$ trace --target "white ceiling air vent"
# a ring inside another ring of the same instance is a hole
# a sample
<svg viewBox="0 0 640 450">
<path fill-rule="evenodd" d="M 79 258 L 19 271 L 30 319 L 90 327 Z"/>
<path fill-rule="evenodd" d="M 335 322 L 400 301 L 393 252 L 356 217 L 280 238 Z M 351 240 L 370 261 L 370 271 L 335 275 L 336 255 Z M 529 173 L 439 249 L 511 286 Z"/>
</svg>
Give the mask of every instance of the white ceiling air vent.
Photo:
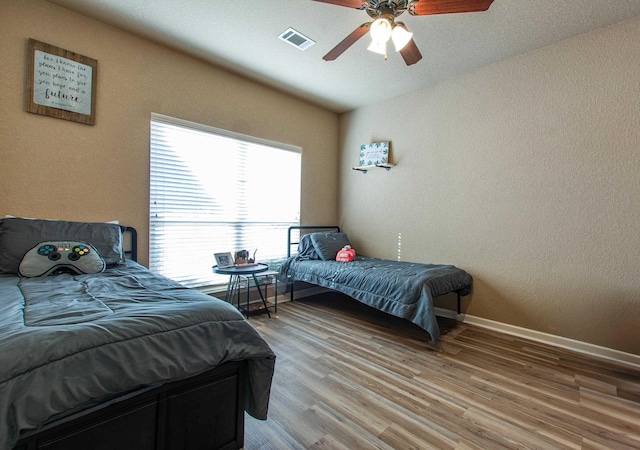
<svg viewBox="0 0 640 450">
<path fill-rule="evenodd" d="M 315 44 L 315 42 L 292 28 L 289 28 L 281 34 L 279 38 L 303 51 Z"/>
</svg>

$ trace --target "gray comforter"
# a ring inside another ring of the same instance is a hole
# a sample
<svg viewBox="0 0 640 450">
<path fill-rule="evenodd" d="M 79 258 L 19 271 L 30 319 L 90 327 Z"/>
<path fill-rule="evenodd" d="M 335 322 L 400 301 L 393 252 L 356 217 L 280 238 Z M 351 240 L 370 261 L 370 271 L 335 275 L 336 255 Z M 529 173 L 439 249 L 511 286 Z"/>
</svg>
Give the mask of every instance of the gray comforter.
<svg viewBox="0 0 640 450">
<path fill-rule="evenodd" d="M 266 419 L 275 355 L 258 333 L 233 306 L 154 274 L 136 263 L 128 260 L 127 265 L 94 275 L 62 275 L 34 278 L 0 275 L 0 450 L 12 448 L 20 432 L 35 429 L 48 421 L 63 417 L 135 389 L 193 376 L 229 361 L 248 360 L 247 381 L 248 385 L 247 412 L 258 419 Z"/>
<path fill-rule="evenodd" d="M 354 261 L 347 263 L 305 259 L 295 256 L 289 258 L 281 268 L 280 276 L 295 281 L 302 281 L 339 291 L 350 296 L 359 301 L 389 314 L 409 320 L 427 331 L 435 343 L 440 333 L 433 306 L 433 297 L 459 291 L 460 295 L 469 295 L 472 285 L 472 277 L 463 270 L 451 265 L 423 264 L 388 260 L 359 256 Z"/>
</svg>

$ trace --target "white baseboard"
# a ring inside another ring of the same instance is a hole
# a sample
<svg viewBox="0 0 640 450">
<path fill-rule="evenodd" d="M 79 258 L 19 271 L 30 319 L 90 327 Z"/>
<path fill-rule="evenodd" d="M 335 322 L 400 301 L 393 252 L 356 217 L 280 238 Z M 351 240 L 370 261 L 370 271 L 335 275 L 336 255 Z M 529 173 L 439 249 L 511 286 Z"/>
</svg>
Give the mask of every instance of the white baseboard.
<svg viewBox="0 0 640 450">
<path fill-rule="evenodd" d="M 442 308 L 434 307 L 434 309 L 436 316 L 440 316 L 443 317 L 460 321 L 462 321 L 463 314 L 459 315 L 455 312 L 457 311 Z"/>
<path fill-rule="evenodd" d="M 330 292 L 331 290 L 327 288 L 317 286 L 304 289 L 294 291 L 294 301 L 305 297 L 319 294 L 325 292 Z M 278 293 L 277 298 L 278 303 L 282 303 L 290 301 L 290 293 L 288 292 L 286 293 Z M 269 293 L 273 295 L 265 298 L 268 303 L 275 303 L 275 294 L 273 290 Z M 262 303 L 260 298 L 254 298 L 249 300 L 250 305 Z M 240 300 L 242 305 L 246 301 L 244 297 Z M 236 300 L 234 298 L 234 305 Z"/>
<path fill-rule="evenodd" d="M 570 350 L 591 356 L 597 357 L 628 366 L 640 370 L 640 356 L 580 341 L 499 322 L 475 316 L 462 314 L 458 315 L 455 311 L 442 308 L 434 308 L 436 315 L 456 320 L 503 333 Z M 294 300 L 321 293 L 332 291 L 327 288 L 317 286 L 294 291 Z M 278 303 L 289 301 L 290 297 L 288 293 L 278 295 Z"/>
<path fill-rule="evenodd" d="M 444 317 L 456 319 L 463 322 L 511 335 L 554 346 L 570 350 L 591 356 L 597 357 L 638 369 L 640 369 L 640 355 L 631 354 L 613 349 L 546 333 L 524 328 L 479 317 L 462 314 L 458 315 L 453 311 L 440 308 L 434 308 L 437 315 Z"/>
</svg>

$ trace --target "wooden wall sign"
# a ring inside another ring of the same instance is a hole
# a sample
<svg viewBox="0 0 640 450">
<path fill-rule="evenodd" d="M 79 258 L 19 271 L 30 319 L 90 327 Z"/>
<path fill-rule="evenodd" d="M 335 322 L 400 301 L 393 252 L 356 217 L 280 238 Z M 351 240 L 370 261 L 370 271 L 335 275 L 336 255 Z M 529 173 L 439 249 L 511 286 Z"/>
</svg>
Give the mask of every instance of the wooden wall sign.
<svg viewBox="0 0 640 450">
<path fill-rule="evenodd" d="M 28 81 L 26 97 L 27 111 L 32 113 L 44 115 L 91 125 L 95 125 L 95 108 L 97 69 L 97 60 L 56 47 L 33 39 L 29 39 L 29 53 Z"/>
</svg>

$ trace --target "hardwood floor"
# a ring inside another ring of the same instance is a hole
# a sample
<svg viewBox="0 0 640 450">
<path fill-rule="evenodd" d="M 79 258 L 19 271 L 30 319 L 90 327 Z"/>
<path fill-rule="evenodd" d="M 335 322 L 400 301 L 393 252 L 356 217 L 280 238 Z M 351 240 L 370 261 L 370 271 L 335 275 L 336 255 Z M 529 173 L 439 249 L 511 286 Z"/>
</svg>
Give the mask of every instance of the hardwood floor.
<svg viewBox="0 0 640 450">
<path fill-rule="evenodd" d="M 439 322 L 443 331 L 439 351 L 430 347 L 428 333 L 410 323 L 379 312 L 338 293 L 329 293 L 278 305 L 278 315 L 253 317 L 249 320 L 263 335 L 277 355 L 268 421 L 259 421 L 246 415 L 245 450 L 325 448 L 330 449 L 494 449 L 501 448 L 640 449 L 640 371 L 550 346 L 445 319 Z"/>
</svg>

